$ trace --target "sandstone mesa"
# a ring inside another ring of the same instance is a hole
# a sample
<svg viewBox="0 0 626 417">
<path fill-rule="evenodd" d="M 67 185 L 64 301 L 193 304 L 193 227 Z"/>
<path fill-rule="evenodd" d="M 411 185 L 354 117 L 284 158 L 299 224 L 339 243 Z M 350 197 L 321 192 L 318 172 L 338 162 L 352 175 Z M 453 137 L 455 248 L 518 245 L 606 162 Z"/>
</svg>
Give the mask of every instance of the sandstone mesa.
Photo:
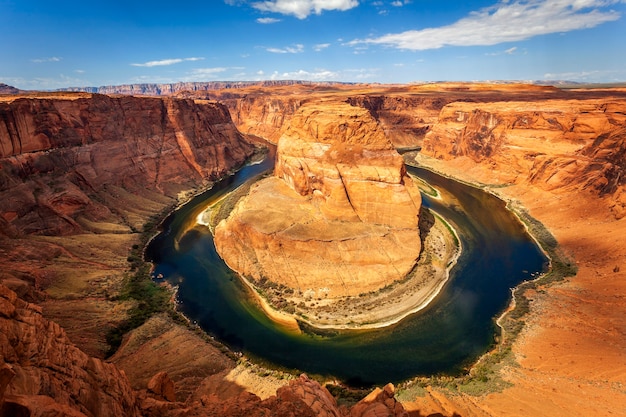
<svg viewBox="0 0 626 417">
<path fill-rule="evenodd" d="M 216 248 L 228 264 L 242 275 L 258 281 L 263 278 L 302 292 L 312 291 L 315 295 L 333 298 L 375 291 L 405 277 L 416 263 L 421 250 L 418 222 L 421 199 L 417 188 L 406 174 L 401 156 L 395 150 L 367 111 L 344 104 L 330 104 L 304 106 L 291 120 L 290 126 L 279 141 L 274 176 L 256 184 L 245 199 L 239 203 L 229 218 L 218 225 L 215 231 Z"/>
</svg>

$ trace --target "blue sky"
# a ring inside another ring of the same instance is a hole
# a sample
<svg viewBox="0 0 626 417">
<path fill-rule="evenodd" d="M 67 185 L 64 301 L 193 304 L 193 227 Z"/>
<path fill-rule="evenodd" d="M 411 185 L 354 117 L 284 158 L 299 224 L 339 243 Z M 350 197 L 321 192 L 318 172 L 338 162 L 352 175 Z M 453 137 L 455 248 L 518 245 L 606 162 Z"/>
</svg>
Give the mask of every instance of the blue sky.
<svg viewBox="0 0 626 417">
<path fill-rule="evenodd" d="M 295 79 L 317 81 L 400 83 L 447 80 L 462 81 L 502 80 L 571 80 L 585 82 L 605 82 L 626 81 L 626 0 L 471 0 L 462 2 L 439 0 L 208 0 L 201 1 L 74 0 L 0 0 L 0 82 L 26 89 L 51 89 L 73 86 L 94 86 L 136 83 L 164 83 L 182 81 Z"/>
</svg>

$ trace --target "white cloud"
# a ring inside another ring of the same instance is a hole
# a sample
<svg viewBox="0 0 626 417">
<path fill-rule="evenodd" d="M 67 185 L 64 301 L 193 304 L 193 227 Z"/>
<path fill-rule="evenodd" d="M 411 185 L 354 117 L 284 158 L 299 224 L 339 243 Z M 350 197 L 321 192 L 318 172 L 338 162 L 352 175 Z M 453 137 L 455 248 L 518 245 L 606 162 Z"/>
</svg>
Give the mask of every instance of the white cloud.
<svg viewBox="0 0 626 417">
<path fill-rule="evenodd" d="M 32 90 L 50 90 L 72 86 L 84 86 L 89 85 L 89 82 L 83 79 L 65 75 L 63 74 L 58 74 L 57 76 L 43 77 L 36 77 L 27 79 L 19 77 L 0 77 L 0 82 L 14 86 L 21 89 Z"/>
<path fill-rule="evenodd" d="M 260 18 L 256 19 L 256 22 L 262 24 L 270 24 L 277 23 L 281 21 L 281 19 L 273 18 L 269 18 L 269 17 L 267 18 Z"/>
<path fill-rule="evenodd" d="M 509 54 L 510 55 L 514 54 L 517 49 L 517 47 L 512 47 L 504 51 L 505 54 Z"/>
<path fill-rule="evenodd" d="M 266 48 L 267 51 L 273 53 L 283 54 L 292 53 L 290 54 L 302 53 L 304 50 L 304 46 L 301 44 L 296 44 L 296 45 L 283 48 L 277 48 L 269 47 L 271 48 Z"/>
<path fill-rule="evenodd" d="M 330 45 L 330 43 L 325 43 L 323 44 L 317 44 L 313 47 L 314 51 L 318 52 L 323 50 L 329 47 Z"/>
<path fill-rule="evenodd" d="M 397 7 L 401 7 L 410 3 L 410 1 L 408 0 L 396 0 L 391 3 L 392 6 Z"/>
<path fill-rule="evenodd" d="M 624 2 L 620 0 L 520 0 L 513 2 L 502 0 L 496 5 L 473 12 L 467 17 L 447 26 L 406 31 L 401 33 L 389 34 L 376 38 L 351 41 L 350 45 L 369 44 L 380 44 L 407 50 L 420 50 L 435 49 L 447 46 L 465 46 L 488 45 L 525 40 L 535 36 L 591 28 L 606 22 L 618 20 L 621 16 L 615 10 L 607 10 L 608 6 Z"/>
<path fill-rule="evenodd" d="M 322 69 L 311 72 L 304 70 L 300 70 L 292 72 L 286 72 L 280 73 L 276 71 L 269 77 L 273 80 L 286 80 L 294 80 L 319 81 L 334 81 L 339 78 L 339 74 L 337 72 Z"/>
<path fill-rule="evenodd" d="M 187 61 L 199 61 L 205 59 L 201 57 L 191 57 L 189 58 L 181 58 L 167 59 L 154 61 L 150 61 L 143 63 L 132 63 L 131 66 L 142 67 L 168 66 L 176 64 Z"/>
<path fill-rule="evenodd" d="M 31 62 L 36 63 L 56 62 L 58 62 L 62 60 L 62 58 L 58 57 L 46 57 L 48 58 L 44 58 L 32 59 Z"/>
<path fill-rule="evenodd" d="M 292 15 L 300 19 L 304 19 L 313 13 L 319 15 L 325 10 L 330 11 L 334 10 L 345 11 L 358 6 L 359 2 L 356 0 L 273 0 L 267 1 L 252 2 L 252 6 L 258 10 L 266 12 L 272 12 L 287 15 Z"/>
<path fill-rule="evenodd" d="M 214 80 L 218 78 L 220 73 L 221 74 L 232 69 L 236 70 L 240 68 L 222 67 L 212 67 L 208 68 L 195 68 L 188 72 L 183 76 L 177 76 L 177 81 L 183 81 L 190 82 L 199 81 Z"/>
<path fill-rule="evenodd" d="M 544 80 L 559 80 L 585 82 L 605 82 L 608 80 L 618 81 L 623 81 L 624 73 L 620 74 L 616 71 L 612 70 L 593 70 L 589 71 L 570 72 L 556 73 L 548 73 L 544 74 Z"/>
<path fill-rule="evenodd" d="M 227 68 L 221 67 L 216 67 L 212 68 L 201 68 L 193 69 L 190 73 L 194 76 L 199 76 L 204 77 L 209 76 L 213 76 L 216 74 L 223 72 L 227 70 Z"/>
</svg>

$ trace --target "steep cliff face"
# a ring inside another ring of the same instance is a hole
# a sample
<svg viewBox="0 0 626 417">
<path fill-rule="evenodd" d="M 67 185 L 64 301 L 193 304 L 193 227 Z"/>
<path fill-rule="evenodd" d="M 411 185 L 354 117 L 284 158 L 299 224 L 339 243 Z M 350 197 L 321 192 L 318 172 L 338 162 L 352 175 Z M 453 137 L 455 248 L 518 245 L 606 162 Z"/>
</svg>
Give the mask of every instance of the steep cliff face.
<svg viewBox="0 0 626 417">
<path fill-rule="evenodd" d="M 9 102 L 0 102 L 0 192 L 4 196 L 0 201 L 0 232 L 14 236 L 31 233 L 53 235 L 76 233 L 83 229 L 78 223 L 79 217 L 89 221 L 104 221 L 118 209 L 94 196 L 114 187 L 140 194 L 148 191 L 174 198 L 179 191 L 191 188 L 218 177 L 243 162 L 253 149 L 235 128 L 225 107 L 212 103 L 197 103 L 187 100 L 135 98 L 131 97 L 115 98 L 96 95 L 87 97 L 83 95 L 73 99 L 33 99 L 19 98 Z"/>
<path fill-rule="evenodd" d="M 44 318 L 40 307 L 22 300 L 12 291 L 0 284 L 0 416 L 69 416 L 73 417 L 162 416 L 255 416 L 282 415 L 286 416 L 373 417 L 380 415 L 403 417 L 408 415 L 402 405 L 394 398 L 395 388 L 390 384 L 381 389 L 376 389 L 352 408 L 340 407 L 325 387 L 303 375 L 278 390 L 276 394 L 264 400 L 246 392 L 222 400 L 214 394 L 191 398 L 186 402 L 176 402 L 176 386 L 166 373 L 160 372 L 152 377 L 143 391 L 133 390 L 125 374 L 114 365 L 89 356 L 77 348 L 57 324 Z"/>
<path fill-rule="evenodd" d="M 230 266 L 245 276 L 258 280 L 265 278 L 301 292 L 312 291 L 332 298 L 377 290 L 405 276 L 415 264 L 421 249 L 418 222 L 421 199 L 417 188 L 405 173 L 403 162 L 376 122 L 366 110 L 345 103 L 326 103 L 305 105 L 291 119 L 289 127 L 279 141 L 275 175 L 255 185 L 247 198 L 240 202 L 227 221 L 222 221 L 215 230 L 216 249 Z"/>
<path fill-rule="evenodd" d="M 352 105 L 365 108 L 379 121 L 387 136 L 397 148 L 412 148 L 421 146 L 424 136 L 436 122 L 440 112 L 443 107 L 455 99 L 444 96 L 425 96 L 406 94 L 396 94 L 389 93 L 385 95 L 368 95 L 351 96 L 346 101 Z"/>
<path fill-rule="evenodd" d="M 277 143 L 283 131 L 288 125 L 291 118 L 297 110 L 306 100 L 302 97 L 287 95 L 289 96 L 277 96 L 266 94 L 260 94 L 258 95 L 246 95 L 243 97 L 231 98 L 227 98 L 221 95 L 220 100 L 229 108 L 233 121 L 241 132 L 261 137 L 273 143 Z"/>
<path fill-rule="evenodd" d="M 546 190 L 561 189 L 591 190 L 599 195 L 615 194 L 615 214 L 621 218 L 624 214 L 622 199 L 625 169 L 624 158 L 626 135 L 626 101 L 615 99 L 605 100 L 550 100 L 534 102 L 453 103 L 446 106 L 442 111 L 438 121 L 424 140 L 423 154 L 441 159 L 467 158 L 478 164 L 490 163 L 495 174 L 513 183 L 529 183 Z"/>
<path fill-rule="evenodd" d="M 118 97 L 84 94 L 51 93 L 3 98 L 0 102 L 0 249 L 3 268 L 0 279 L 31 300 L 43 300 L 42 289 L 47 293 L 46 309 L 48 317 L 57 320 L 77 343 L 91 355 L 102 356 L 107 349 L 105 333 L 123 319 L 127 307 L 114 300 L 129 266 L 127 260 L 131 247 L 139 242 L 139 234 L 145 223 L 168 207 L 185 198 L 186 192 L 201 186 L 237 167 L 253 152 L 253 146 L 246 142 L 233 124 L 225 107 L 214 103 L 175 99 Z"/>
</svg>

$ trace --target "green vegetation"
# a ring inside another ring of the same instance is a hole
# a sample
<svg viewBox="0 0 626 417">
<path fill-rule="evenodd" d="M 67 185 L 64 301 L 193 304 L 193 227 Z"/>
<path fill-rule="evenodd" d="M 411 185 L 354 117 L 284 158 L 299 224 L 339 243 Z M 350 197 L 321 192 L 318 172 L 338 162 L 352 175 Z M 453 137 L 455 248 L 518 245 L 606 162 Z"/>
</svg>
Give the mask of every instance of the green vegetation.
<svg viewBox="0 0 626 417">
<path fill-rule="evenodd" d="M 106 338 L 109 347 L 108 356 L 112 355 L 120 347 L 124 334 L 144 324 L 149 318 L 158 313 L 168 312 L 175 321 L 181 323 L 185 322 L 184 318 L 174 311 L 170 302 L 171 294 L 166 288 L 155 283 L 150 275 L 151 265 L 143 260 L 143 249 L 147 244 L 149 240 L 156 232 L 159 224 L 159 220 L 165 217 L 172 207 L 168 207 L 161 212 L 150 217 L 144 226 L 140 236 L 140 243 L 133 245 L 127 260 L 130 265 L 130 270 L 125 277 L 123 287 L 119 296 L 118 300 L 134 300 L 134 305 L 128 312 L 128 318 L 107 333 Z"/>
<path fill-rule="evenodd" d="M 345 386 L 328 383 L 325 387 L 333 396 L 337 401 L 338 405 L 344 405 L 350 407 L 357 403 L 371 392 L 371 388 L 363 389 L 358 389 L 345 387 Z"/>
</svg>

